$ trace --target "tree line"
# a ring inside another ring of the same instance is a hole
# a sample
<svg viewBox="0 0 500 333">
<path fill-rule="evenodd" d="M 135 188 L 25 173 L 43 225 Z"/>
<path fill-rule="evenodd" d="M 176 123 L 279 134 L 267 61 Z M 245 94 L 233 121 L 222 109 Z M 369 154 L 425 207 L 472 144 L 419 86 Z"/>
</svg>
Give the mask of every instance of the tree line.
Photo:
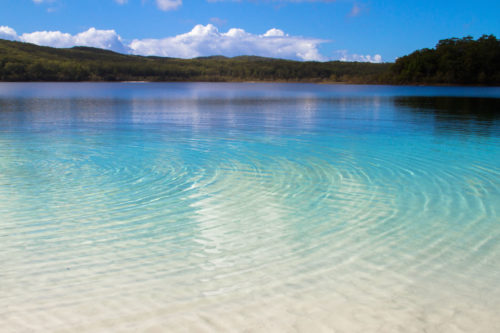
<svg viewBox="0 0 500 333">
<path fill-rule="evenodd" d="M 291 82 L 315 82 L 413 84 L 500 84 L 500 43 L 493 35 L 485 36 L 474 41 L 471 37 L 446 39 L 439 42 L 435 49 L 421 49 L 398 59 L 393 64 L 387 63 L 376 64 L 372 63 L 331 61 L 329 62 L 297 61 L 250 56 L 242 56 L 230 58 L 218 56 L 184 59 L 127 55 L 105 50 L 87 47 L 76 47 L 69 49 L 61 49 L 39 46 L 26 43 L 0 40 L 0 81 L 216 81 L 268 81 Z"/>
<path fill-rule="evenodd" d="M 484 35 L 476 40 L 471 37 L 443 39 L 432 49 L 425 48 L 414 52 L 409 55 L 399 58 L 391 68 L 392 81 L 402 84 L 460 84 L 483 85 L 500 85 L 500 41 L 493 35 Z"/>
<path fill-rule="evenodd" d="M 389 64 L 350 63 L 337 61 L 329 62 L 306 62 L 249 56 L 229 58 L 221 56 L 206 57 L 191 59 L 183 59 L 126 55 L 104 50 L 86 47 L 76 47 L 69 49 L 59 49 L 24 43 L 0 40 L 0 80 L 5 81 L 280 81 L 303 82 L 350 82 L 357 83 L 366 82 L 377 83 L 381 73 L 387 70 Z"/>
</svg>

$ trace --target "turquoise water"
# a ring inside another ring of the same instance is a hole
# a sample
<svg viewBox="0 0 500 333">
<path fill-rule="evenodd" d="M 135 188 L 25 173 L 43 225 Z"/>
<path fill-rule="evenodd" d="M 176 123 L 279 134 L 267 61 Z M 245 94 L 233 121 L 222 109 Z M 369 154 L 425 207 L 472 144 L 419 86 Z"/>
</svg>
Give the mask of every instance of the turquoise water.
<svg viewBox="0 0 500 333">
<path fill-rule="evenodd" d="M 42 331 L 252 331 L 429 332 L 498 332 L 500 326 L 500 88 L 414 87 L 285 84 L 131 83 L 25 84 L 0 83 L 0 325 L 9 332 Z"/>
</svg>

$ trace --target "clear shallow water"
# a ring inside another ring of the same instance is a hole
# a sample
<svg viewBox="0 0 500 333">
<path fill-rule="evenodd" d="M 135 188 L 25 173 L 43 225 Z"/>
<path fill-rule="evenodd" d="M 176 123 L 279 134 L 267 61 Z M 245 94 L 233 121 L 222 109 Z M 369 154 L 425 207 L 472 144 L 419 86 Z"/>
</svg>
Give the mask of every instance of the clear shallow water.
<svg viewBox="0 0 500 333">
<path fill-rule="evenodd" d="M 88 84 L 0 84 L 0 326 L 14 332 L 35 331 L 257 331 L 424 332 L 496 332 L 500 330 L 500 120 L 500 88 L 399 87 L 285 84 Z"/>
</svg>

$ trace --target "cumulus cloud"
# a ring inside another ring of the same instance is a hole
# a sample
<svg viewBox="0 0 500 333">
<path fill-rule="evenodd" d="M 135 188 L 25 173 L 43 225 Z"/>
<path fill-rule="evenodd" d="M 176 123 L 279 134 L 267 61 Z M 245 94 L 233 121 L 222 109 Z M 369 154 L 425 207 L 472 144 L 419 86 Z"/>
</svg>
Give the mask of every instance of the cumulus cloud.
<svg viewBox="0 0 500 333">
<path fill-rule="evenodd" d="M 94 28 L 91 28 L 86 31 L 76 35 L 72 35 L 68 33 L 63 33 L 59 31 L 41 31 L 30 33 L 26 33 L 19 36 L 19 40 L 39 45 L 41 45 L 62 48 L 66 48 L 76 46 L 87 46 L 111 50 L 117 52 L 128 53 L 129 49 L 124 45 L 120 36 L 113 30 L 98 30 Z"/>
<path fill-rule="evenodd" d="M 18 38 L 17 34 L 15 30 L 7 26 L 0 26 L 0 39 L 13 40 L 18 40 Z"/>
<path fill-rule="evenodd" d="M 318 61 L 327 60 L 318 52 L 318 45 L 326 41 L 318 39 L 290 36 L 278 29 L 272 29 L 261 35 L 248 33 L 242 29 L 233 28 L 224 33 L 219 31 L 213 24 L 195 26 L 190 32 L 162 39 L 153 39 L 133 40 L 129 46 L 134 54 L 189 58 L 217 54 L 229 56 L 248 55 L 254 55 L 303 60 L 314 60 Z"/>
<path fill-rule="evenodd" d="M 273 28 L 269 30 L 262 36 L 269 37 L 280 37 L 285 36 L 285 34 L 282 30 L 274 28 Z"/>
<path fill-rule="evenodd" d="M 149 56 L 159 56 L 185 58 L 191 58 L 203 56 L 220 55 L 230 56 L 251 55 L 309 61 L 324 61 L 331 60 L 320 53 L 318 48 L 320 44 L 327 42 L 326 40 L 296 36 L 290 36 L 280 29 L 272 28 L 262 34 L 253 34 L 237 28 L 232 28 L 225 32 L 221 32 L 213 24 L 197 25 L 189 32 L 161 39 L 135 39 L 128 44 L 113 30 L 100 30 L 93 28 L 75 35 L 58 31 L 39 31 L 18 35 L 14 29 L 6 26 L 0 26 L 0 38 L 25 42 L 46 46 L 65 48 L 76 46 L 86 46 L 100 48 L 122 53 Z M 345 50 L 337 51 L 335 59 L 343 61 L 376 62 L 382 62 L 382 58 L 379 54 L 367 55 L 350 54 Z"/>
<path fill-rule="evenodd" d="M 44 45 L 61 48 L 74 46 L 73 40 L 73 36 L 67 33 L 63 33 L 59 31 L 37 31 L 39 32 L 27 33 L 20 36 L 20 40 L 22 41 L 39 45 Z"/>
<path fill-rule="evenodd" d="M 341 50 L 336 52 L 340 55 L 339 56 L 337 60 L 343 61 L 356 62 L 364 62 L 379 63 L 383 62 L 381 54 L 369 55 L 350 54 L 345 50 Z"/>
</svg>

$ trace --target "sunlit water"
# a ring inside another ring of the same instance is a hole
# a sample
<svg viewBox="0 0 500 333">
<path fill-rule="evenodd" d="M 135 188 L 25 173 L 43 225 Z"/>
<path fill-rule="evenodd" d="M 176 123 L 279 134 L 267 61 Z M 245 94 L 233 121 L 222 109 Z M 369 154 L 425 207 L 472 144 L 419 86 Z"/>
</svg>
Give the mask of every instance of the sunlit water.
<svg viewBox="0 0 500 333">
<path fill-rule="evenodd" d="M 216 331 L 300 332 L 500 332 L 500 88 L 451 88 L 276 84 L 4 84 L 0 84 L 0 332 Z"/>
</svg>

